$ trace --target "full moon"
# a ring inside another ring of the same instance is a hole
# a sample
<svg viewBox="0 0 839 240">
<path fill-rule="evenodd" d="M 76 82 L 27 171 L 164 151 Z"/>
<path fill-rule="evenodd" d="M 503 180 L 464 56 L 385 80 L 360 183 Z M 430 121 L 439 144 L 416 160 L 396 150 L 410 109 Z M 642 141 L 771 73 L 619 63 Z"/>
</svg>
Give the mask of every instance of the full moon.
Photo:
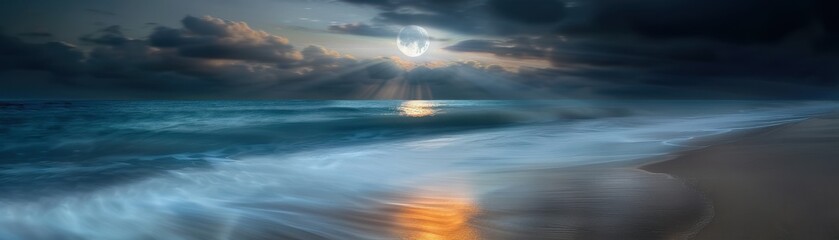
<svg viewBox="0 0 839 240">
<path fill-rule="evenodd" d="M 420 56 L 426 52 L 429 48 L 430 44 L 427 31 L 423 28 L 415 25 L 411 25 L 403 28 L 399 33 L 397 39 L 397 45 L 400 51 L 404 54 L 410 57 L 416 57 Z"/>
</svg>

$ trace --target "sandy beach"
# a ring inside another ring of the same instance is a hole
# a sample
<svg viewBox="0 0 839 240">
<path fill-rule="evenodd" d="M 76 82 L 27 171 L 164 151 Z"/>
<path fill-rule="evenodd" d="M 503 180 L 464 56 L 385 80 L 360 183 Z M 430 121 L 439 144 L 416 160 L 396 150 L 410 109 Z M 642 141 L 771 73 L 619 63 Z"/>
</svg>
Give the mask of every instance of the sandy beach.
<svg viewBox="0 0 839 240">
<path fill-rule="evenodd" d="M 656 173 L 666 173 L 682 180 L 705 195 L 713 205 L 713 218 L 697 235 L 697 239 L 839 239 L 839 189 L 835 186 L 839 179 L 839 116 L 834 114 L 776 127 L 769 128 L 761 133 L 747 134 L 732 142 L 687 152 L 674 159 L 647 165 L 641 169 Z"/>
</svg>

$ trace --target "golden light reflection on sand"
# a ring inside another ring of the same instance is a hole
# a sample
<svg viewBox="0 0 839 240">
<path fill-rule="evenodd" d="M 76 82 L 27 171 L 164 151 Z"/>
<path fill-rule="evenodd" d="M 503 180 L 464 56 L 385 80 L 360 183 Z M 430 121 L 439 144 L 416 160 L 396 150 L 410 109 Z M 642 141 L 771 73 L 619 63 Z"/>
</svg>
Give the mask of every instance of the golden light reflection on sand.
<svg viewBox="0 0 839 240">
<path fill-rule="evenodd" d="M 470 219 L 477 213 L 478 209 L 476 205 L 469 198 L 438 196 L 421 196 L 409 200 L 404 204 L 400 204 L 395 217 L 398 228 L 398 233 L 401 239 L 420 240 L 468 240 L 479 239 L 478 233 L 476 229 L 470 225 Z"/>
<path fill-rule="evenodd" d="M 413 117 L 423 117 L 432 116 L 437 113 L 436 106 L 433 102 L 420 100 L 412 100 L 410 101 L 406 101 L 401 104 L 398 108 L 400 115 L 404 116 Z"/>
</svg>

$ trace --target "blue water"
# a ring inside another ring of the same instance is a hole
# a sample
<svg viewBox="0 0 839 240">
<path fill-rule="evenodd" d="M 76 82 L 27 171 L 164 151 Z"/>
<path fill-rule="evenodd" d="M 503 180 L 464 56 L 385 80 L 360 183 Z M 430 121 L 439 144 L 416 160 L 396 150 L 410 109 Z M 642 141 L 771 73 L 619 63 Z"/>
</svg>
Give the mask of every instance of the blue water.
<svg viewBox="0 0 839 240">
<path fill-rule="evenodd" d="M 480 209 L 485 194 L 516 180 L 505 173 L 644 159 L 703 146 L 695 138 L 796 121 L 835 110 L 835 103 L 823 102 L 656 101 L 71 101 L 17 101 L 0 103 L 0 217 L 0 239 L 223 239 L 268 238 L 395 239 L 392 206 L 410 206 L 409 196 L 427 192 Z"/>
</svg>

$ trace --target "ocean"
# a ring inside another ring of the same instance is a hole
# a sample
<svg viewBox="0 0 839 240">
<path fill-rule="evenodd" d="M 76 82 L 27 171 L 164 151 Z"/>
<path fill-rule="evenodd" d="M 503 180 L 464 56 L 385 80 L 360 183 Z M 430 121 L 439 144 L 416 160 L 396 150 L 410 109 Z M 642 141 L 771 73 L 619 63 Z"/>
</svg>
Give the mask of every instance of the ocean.
<svg viewBox="0 0 839 240">
<path fill-rule="evenodd" d="M 706 146 L 706 140 L 723 134 L 793 122 L 837 110 L 834 102 L 768 101 L 588 101 L 562 100 L 538 101 L 441 100 L 425 101 L 6 101 L 0 103 L 0 239 L 485 239 L 519 239 L 523 236 L 584 236 L 591 229 L 601 229 L 605 237 L 622 235 L 639 224 L 663 231 L 673 228 L 649 215 L 674 202 L 700 201 L 671 178 L 632 170 L 639 162 Z M 673 212 L 674 220 L 692 222 L 694 226 L 672 231 L 687 232 L 702 222 L 703 207 L 698 203 L 695 216 Z M 656 201 L 687 196 L 693 200 Z M 611 166 L 605 170 L 593 170 L 585 166 Z"/>
</svg>

